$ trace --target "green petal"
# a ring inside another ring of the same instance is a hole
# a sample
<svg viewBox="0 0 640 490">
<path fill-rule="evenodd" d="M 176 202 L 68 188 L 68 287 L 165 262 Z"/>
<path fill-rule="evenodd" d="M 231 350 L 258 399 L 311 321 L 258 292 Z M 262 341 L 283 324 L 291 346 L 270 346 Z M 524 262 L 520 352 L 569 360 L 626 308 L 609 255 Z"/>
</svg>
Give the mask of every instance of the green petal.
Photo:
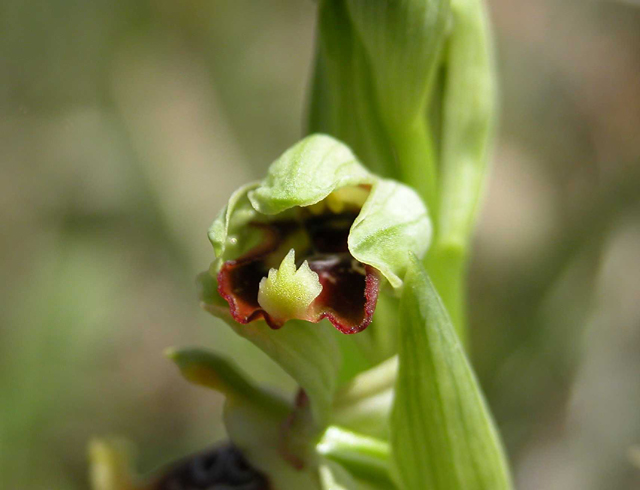
<svg viewBox="0 0 640 490">
<path fill-rule="evenodd" d="M 408 490 L 421 490 L 427 488 L 431 490 L 498 490 L 511 488 L 506 459 L 496 430 L 474 374 L 442 303 L 421 264 L 416 259 L 407 276 L 401 303 L 399 325 L 399 373 L 396 385 L 396 397 L 391 420 L 391 435 L 393 459 L 399 487 Z"/>
<path fill-rule="evenodd" d="M 431 236 L 431 224 L 425 207 L 419 196 L 409 187 L 391 180 L 379 179 L 353 225 L 348 238 L 349 250 L 356 259 L 379 270 L 394 288 L 402 287 L 402 279 L 409 265 L 411 252 L 422 258 L 429 247 Z"/>
</svg>

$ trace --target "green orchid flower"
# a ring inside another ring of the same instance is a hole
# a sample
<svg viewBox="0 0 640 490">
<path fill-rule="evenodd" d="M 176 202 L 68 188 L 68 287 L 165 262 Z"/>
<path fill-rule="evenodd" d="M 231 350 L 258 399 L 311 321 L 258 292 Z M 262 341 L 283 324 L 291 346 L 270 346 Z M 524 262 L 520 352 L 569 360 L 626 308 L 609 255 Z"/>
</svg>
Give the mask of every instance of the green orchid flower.
<svg viewBox="0 0 640 490">
<path fill-rule="evenodd" d="M 348 147 L 328 135 L 312 135 L 299 142 L 273 163 L 265 180 L 245 186 L 235 192 L 208 232 L 217 258 L 203 279 L 203 300 L 207 308 L 214 313 L 242 324 L 262 319 L 273 329 L 281 328 L 288 320 L 297 319 L 315 323 L 326 317 L 342 334 L 360 333 L 371 323 L 380 289 L 387 283 L 391 290 L 399 290 L 408 265 L 409 252 L 423 257 L 430 245 L 431 227 L 426 208 L 416 193 L 408 186 L 373 175 L 361 165 Z"/>
</svg>

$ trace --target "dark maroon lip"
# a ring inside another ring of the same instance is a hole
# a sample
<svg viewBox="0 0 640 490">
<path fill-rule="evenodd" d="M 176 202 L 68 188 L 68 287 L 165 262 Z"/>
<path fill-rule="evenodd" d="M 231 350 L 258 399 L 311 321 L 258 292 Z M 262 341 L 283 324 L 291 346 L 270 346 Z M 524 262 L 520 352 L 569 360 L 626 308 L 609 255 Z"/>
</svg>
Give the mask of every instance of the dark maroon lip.
<svg viewBox="0 0 640 490">
<path fill-rule="evenodd" d="M 263 240 L 259 245 L 237 259 L 226 261 L 217 276 L 219 294 L 228 302 L 230 315 L 239 323 L 246 324 L 263 318 L 272 329 L 280 329 L 284 325 L 261 308 L 257 300 L 260 280 L 268 274 L 267 261 L 292 234 L 304 230 L 309 238 L 310 245 L 304 251 L 295 250 L 299 261 L 306 260 L 312 270 L 318 274 L 323 290 L 310 306 L 308 321 L 316 323 L 326 318 L 343 334 L 359 333 L 371 323 L 379 292 L 380 278 L 377 270 L 354 259 L 348 251 L 347 242 L 348 232 L 355 214 L 315 216 L 303 222 L 287 221 L 268 223 L 256 223 L 249 225 L 260 228 L 263 233 Z"/>
</svg>

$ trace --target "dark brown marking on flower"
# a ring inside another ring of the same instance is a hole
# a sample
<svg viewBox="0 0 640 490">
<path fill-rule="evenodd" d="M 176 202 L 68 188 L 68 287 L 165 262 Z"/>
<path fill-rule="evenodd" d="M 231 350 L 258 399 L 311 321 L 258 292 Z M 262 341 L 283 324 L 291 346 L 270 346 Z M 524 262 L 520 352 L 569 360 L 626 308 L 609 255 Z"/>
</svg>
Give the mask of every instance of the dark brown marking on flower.
<svg viewBox="0 0 640 490">
<path fill-rule="evenodd" d="M 282 247 L 285 241 L 296 233 L 304 230 L 309 238 L 310 250 L 296 250 L 296 261 L 298 266 L 306 259 L 311 269 L 318 274 L 323 290 L 310 307 L 309 321 L 318 322 L 326 317 L 341 333 L 352 334 L 364 330 L 371 322 L 379 291 L 379 277 L 376 270 L 355 260 L 348 250 L 347 240 L 350 228 L 357 215 L 352 213 L 314 215 L 304 211 L 301 222 L 287 221 L 268 223 L 251 223 L 263 231 L 264 239 L 259 245 L 241 257 L 224 263 L 218 275 L 218 289 L 221 296 L 228 301 L 232 317 L 242 325 L 263 318 L 272 329 L 282 328 L 282 323 L 278 322 L 262 309 L 258 302 L 259 285 L 262 278 L 267 276 L 269 269 L 267 262 L 273 263 L 274 254 L 279 261 L 288 251 Z"/>
<path fill-rule="evenodd" d="M 347 240 L 351 226 L 358 214 L 353 213 L 344 213 L 342 214 L 325 214 L 318 216 L 309 216 L 304 221 L 304 225 L 306 230 L 309 235 L 315 252 L 320 254 L 339 253 L 348 253 L 348 249 Z"/>
<path fill-rule="evenodd" d="M 238 259 L 226 261 L 218 274 L 218 292 L 229 304 L 231 316 L 240 323 L 245 324 L 264 317 L 274 330 L 281 326 L 272 321 L 261 308 L 257 300 L 260 280 L 267 275 L 269 269 L 264 262 L 268 256 L 277 252 L 279 246 L 291 235 L 300 229 L 300 225 L 293 221 L 282 221 L 275 224 L 253 223 L 249 225 L 260 229 L 263 233 L 263 239 L 259 245 Z"/>
<path fill-rule="evenodd" d="M 270 490 L 271 486 L 266 476 L 251 466 L 238 448 L 232 445 L 225 445 L 208 451 L 190 456 L 168 467 L 154 484 L 149 487 L 150 490 Z"/>
<path fill-rule="evenodd" d="M 320 282 L 323 287 L 321 294 L 314 301 L 313 306 L 322 312 L 320 318 L 327 318 L 337 329 L 346 334 L 358 333 L 369 325 L 377 302 L 379 281 L 374 269 L 358 262 L 348 253 L 312 256 L 308 258 L 309 267 L 318 274 Z"/>
</svg>

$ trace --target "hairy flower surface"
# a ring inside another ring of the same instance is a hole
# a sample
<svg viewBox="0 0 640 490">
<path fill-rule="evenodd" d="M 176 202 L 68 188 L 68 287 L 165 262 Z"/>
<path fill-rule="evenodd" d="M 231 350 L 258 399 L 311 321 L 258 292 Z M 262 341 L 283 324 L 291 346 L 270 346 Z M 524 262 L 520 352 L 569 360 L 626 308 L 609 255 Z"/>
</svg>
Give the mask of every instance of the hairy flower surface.
<svg viewBox="0 0 640 490">
<path fill-rule="evenodd" d="M 217 257 L 204 281 L 215 280 L 215 287 L 204 287 L 210 294 L 216 292 L 229 306 L 203 294 L 205 304 L 218 314 L 225 312 L 242 325 L 263 318 L 271 328 L 278 329 L 291 318 L 317 323 L 325 317 L 341 332 L 347 334 L 360 332 L 371 323 L 381 285 L 386 279 L 394 289 L 400 287 L 410 251 L 420 256 L 426 252 L 430 238 L 430 224 L 425 207 L 413 190 L 393 181 L 378 178 L 361 166 L 347 146 L 328 136 L 312 135 L 294 146 L 272 165 L 265 181 L 246 186 L 236 191 L 208 232 Z"/>
</svg>

